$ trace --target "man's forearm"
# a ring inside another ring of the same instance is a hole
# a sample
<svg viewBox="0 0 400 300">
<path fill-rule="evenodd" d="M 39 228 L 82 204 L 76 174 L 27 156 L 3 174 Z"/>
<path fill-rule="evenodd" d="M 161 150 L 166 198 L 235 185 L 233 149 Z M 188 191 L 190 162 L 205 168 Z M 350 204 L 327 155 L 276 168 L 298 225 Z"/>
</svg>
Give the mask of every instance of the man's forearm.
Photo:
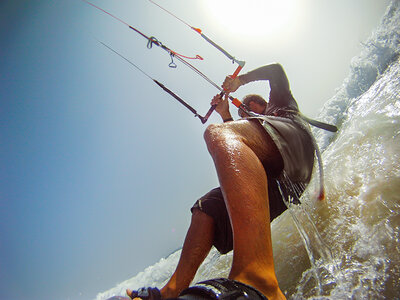
<svg viewBox="0 0 400 300">
<path fill-rule="evenodd" d="M 238 78 L 241 84 L 242 85 L 246 84 L 250 82 L 262 80 L 269 80 L 271 85 L 278 86 L 281 88 L 289 89 L 289 83 L 287 77 L 283 68 L 280 64 L 275 63 L 268 65 L 264 66 L 251 71 L 245 74 L 238 76 Z"/>
</svg>

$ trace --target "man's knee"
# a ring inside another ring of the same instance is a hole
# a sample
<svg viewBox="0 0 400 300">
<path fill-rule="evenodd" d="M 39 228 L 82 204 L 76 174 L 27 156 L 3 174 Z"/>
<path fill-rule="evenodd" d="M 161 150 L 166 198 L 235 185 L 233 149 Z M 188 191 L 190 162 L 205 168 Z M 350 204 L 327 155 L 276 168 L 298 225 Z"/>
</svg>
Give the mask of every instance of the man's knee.
<svg viewBox="0 0 400 300">
<path fill-rule="evenodd" d="M 204 138 L 207 145 L 212 143 L 219 135 L 221 131 L 221 125 L 219 124 L 210 124 L 206 129 L 204 133 Z"/>
<path fill-rule="evenodd" d="M 211 155 L 215 154 L 222 151 L 225 152 L 229 150 L 231 146 L 237 145 L 239 138 L 235 132 L 229 128 L 226 124 L 212 124 L 207 127 L 204 134 L 204 138 L 209 151 Z"/>
</svg>

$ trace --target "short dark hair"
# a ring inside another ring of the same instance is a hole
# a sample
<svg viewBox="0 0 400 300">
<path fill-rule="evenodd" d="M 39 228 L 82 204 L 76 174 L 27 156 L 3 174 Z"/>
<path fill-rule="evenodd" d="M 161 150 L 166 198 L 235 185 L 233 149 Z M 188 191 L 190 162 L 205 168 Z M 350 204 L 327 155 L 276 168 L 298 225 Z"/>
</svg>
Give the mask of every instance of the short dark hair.
<svg viewBox="0 0 400 300">
<path fill-rule="evenodd" d="M 266 106 L 268 104 L 266 100 L 262 97 L 260 95 L 254 94 L 249 94 L 244 97 L 242 101 L 246 106 L 250 106 L 249 105 L 250 102 L 254 102 L 260 105 Z"/>
</svg>

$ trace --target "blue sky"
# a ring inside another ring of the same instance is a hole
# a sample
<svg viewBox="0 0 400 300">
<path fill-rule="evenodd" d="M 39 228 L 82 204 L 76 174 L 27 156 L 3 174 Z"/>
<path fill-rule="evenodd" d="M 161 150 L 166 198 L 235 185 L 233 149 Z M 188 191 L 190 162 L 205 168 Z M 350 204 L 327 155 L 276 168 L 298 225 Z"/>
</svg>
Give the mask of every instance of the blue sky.
<svg viewBox="0 0 400 300">
<path fill-rule="evenodd" d="M 205 127 L 177 102 L 139 72 L 100 44 L 97 39 L 107 43 L 192 104 L 201 114 L 207 111 L 210 99 L 218 91 L 180 64 L 176 70 L 168 68 L 169 56 L 159 48 L 147 49 L 145 40 L 127 27 L 81 1 L 40 1 L 5 0 L 0 3 L 0 228 L 0 299 L 28 299 L 92 299 L 97 294 L 134 275 L 181 246 L 190 218 L 189 208 L 197 198 L 218 184 L 213 166 L 202 137 Z M 289 77 L 293 93 L 303 113 L 315 117 L 323 103 L 330 98 L 346 76 L 351 58 L 358 54 L 361 43 L 378 23 L 389 1 L 375 0 L 351 0 L 325 1 L 316 0 L 288 1 L 294 8 L 290 19 L 276 27 L 272 24 L 259 26 L 261 30 L 239 30 L 240 21 L 231 15 L 236 11 L 221 11 L 217 0 L 157 1 L 203 31 L 237 57 L 247 62 L 244 72 L 273 61 L 282 63 Z M 195 65 L 219 84 L 236 67 L 192 31 L 146 0 L 92 1 L 149 35 L 154 35 L 170 48 L 187 55 L 201 54 L 205 59 Z M 266 83 L 255 83 L 239 90 L 235 96 L 240 97 L 249 92 L 267 95 Z M 245 24 L 252 22 L 239 7 Z M 208 122 L 219 122 L 215 114 Z"/>
</svg>

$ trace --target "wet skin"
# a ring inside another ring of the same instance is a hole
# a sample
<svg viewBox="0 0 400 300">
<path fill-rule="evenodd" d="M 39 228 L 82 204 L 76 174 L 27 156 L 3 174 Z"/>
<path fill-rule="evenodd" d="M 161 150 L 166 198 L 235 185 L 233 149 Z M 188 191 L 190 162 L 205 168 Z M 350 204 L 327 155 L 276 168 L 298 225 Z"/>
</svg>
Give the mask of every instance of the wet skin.
<svg viewBox="0 0 400 300">
<path fill-rule="evenodd" d="M 239 120 L 239 121 L 209 126 L 204 135 L 208 149 L 214 161 L 219 180 L 229 214 L 233 231 L 234 246 L 232 267 L 229 278 L 246 283 L 256 288 L 263 293 L 270 299 L 285 299 L 279 288 L 274 269 L 272 250 L 271 233 L 270 231 L 267 176 L 268 170 L 275 168 L 277 163 L 281 163 L 281 157 L 275 145 L 257 120 Z"/>
</svg>

